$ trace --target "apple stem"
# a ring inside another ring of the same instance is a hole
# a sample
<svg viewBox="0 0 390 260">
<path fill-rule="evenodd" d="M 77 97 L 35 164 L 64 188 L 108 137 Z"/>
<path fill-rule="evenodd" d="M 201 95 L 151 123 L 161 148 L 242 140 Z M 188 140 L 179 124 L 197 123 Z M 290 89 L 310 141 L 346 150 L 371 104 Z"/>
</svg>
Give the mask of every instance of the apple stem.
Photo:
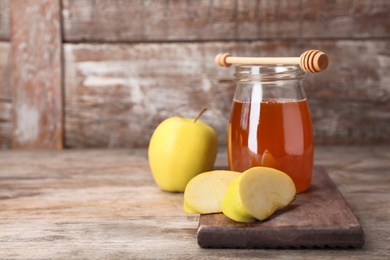
<svg viewBox="0 0 390 260">
<path fill-rule="evenodd" d="M 202 115 L 207 109 L 206 107 L 203 107 L 197 116 L 194 121 L 195 124 L 196 122 Z"/>
</svg>

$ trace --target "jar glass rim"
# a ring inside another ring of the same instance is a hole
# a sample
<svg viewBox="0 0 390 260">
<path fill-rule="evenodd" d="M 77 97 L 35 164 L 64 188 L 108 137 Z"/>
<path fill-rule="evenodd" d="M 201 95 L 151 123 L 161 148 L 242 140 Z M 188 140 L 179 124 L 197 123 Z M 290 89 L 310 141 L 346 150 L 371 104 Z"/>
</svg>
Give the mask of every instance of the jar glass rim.
<svg viewBox="0 0 390 260">
<path fill-rule="evenodd" d="M 235 70 L 235 81 L 249 81 L 254 80 L 266 82 L 267 81 L 294 80 L 303 80 L 305 76 L 305 72 L 301 69 L 299 65 L 293 65 L 277 64 L 273 65 L 269 64 L 267 65 L 236 65 Z"/>
</svg>

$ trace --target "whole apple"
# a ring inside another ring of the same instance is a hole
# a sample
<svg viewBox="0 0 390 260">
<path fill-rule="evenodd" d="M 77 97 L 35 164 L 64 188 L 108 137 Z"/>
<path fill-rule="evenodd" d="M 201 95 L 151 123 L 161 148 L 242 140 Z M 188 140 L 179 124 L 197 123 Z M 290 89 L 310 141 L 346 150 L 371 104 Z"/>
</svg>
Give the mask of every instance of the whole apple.
<svg viewBox="0 0 390 260">
<path fill-rule="evenodd" d="M 200 173 L 212 170 L 216 158 L 218 147 L 217 135 L 213 128 L 198 119 L 206 109 L 202 109 L 197 118 L 193 119 L 178 117 L 172 117 L 165 120 L 156 128 L 151 138 L 148 151 L 149 163 L 155 182 L 162 190 L 172 192 L 184 192 L 186 186 L 191 179 Z"/>
</svg>

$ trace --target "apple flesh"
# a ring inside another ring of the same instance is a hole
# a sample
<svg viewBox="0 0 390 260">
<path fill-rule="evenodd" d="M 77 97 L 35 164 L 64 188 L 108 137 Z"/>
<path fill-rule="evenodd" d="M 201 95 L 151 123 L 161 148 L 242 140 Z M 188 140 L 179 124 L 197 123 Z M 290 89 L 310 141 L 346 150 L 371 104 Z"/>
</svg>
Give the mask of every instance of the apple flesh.
<svg viewBox="0 0 390 260">
<path fill-rule="evenodd" d="M 218 147 L 217 135 L 213 128 L 198 119 L 204 109 L 196 119 L 192 119 L 179 117 L 172 117 L 165 120 L 155 129 L 150 141 L 148 151 L 148 157 L 150 166 L 155 182 L 162 190 L 172 192 L 184 192 L 186 186 L 191 179 L 200 173 L 212 170 L 216 158 Z"/>
<path fill-rule="evenodd" d="M 188 213 L 199 214 L 205 214 L 222 212 L 222 201 L 225 193 L 228 187 L 233 180 L 235 178 L 240 174 L 239 172 L 220 170 L 216 170 L 212 171 L 206 172 L 200 174 L 196 176 L 190 181 L 186 187 L 184 194 L 184 211 Z"/>
<path fill-rule="evenodd" d="M 266 167 L 253 167 L 244 172 L 232 181 L 225 194 L 222 204 L 222 211 L 229 218 L 238 222 L 251 222 L 256 220 L 263 220 L 271 216 L 274 212 L 287 206 L 292 202 L 296 194 L 296 189 L 294 183 L 290 177 L 285 173 L 275 169 Z"/>
</svg>

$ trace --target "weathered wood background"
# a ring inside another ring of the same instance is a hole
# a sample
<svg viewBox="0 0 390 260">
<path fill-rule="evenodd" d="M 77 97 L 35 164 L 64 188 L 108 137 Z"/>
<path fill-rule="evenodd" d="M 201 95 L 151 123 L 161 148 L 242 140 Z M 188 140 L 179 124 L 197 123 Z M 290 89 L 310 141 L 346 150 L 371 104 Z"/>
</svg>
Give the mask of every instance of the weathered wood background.
<svg viewBox="0 0 390 260">
<path fill-rule="evenodd" d="M 154 129 L 164 118 L 175 115 L 194 117 L 203 105 L 209 108 L 203 119 L 217 130 L 221 146 L 226 144 L 226 129 L 234 86 L 231 81 L 233 70 L 216 67 L 212 60 L 217 53 L 228 51 L 236 55 L 251 56 L 296 56 L 308 49 L 321 49 L 329 55 L 331 63 L 327 71 L 316 75 L 308 75 L 304 85 L 309 99 L 317 144 L 390 144 L 390 0 L 341 0 L 335 1 L 313 0 L 288 1 L 262 0 L 205 0 L 201 1 L 181 0 L 127 0 L 70 0 L 42 1 L 34 0 L 20 1 L 0 0 L 0 148 L 29 148 L 146 147 Z"/>
</svg>

